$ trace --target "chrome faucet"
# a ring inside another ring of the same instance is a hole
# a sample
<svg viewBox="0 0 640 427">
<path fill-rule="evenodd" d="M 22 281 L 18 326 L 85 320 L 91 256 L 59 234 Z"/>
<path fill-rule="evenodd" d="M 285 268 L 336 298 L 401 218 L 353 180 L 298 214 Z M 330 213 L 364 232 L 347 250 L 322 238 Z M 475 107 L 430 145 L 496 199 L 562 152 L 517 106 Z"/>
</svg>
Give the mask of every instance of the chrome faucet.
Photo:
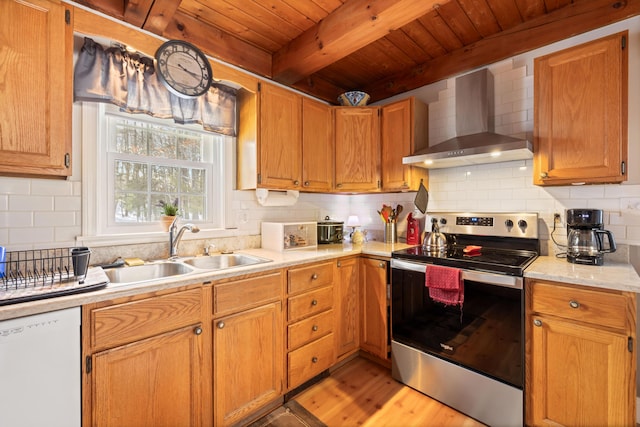
<svg viewBox="0 0 640 427">
<path fill-rule="evenodd" d="M 198 227 L 190 223 L 183 225 L 178 231 L 177 224 L 178 217 L 176 217 L 172 223 L 169 230 L 169 258 L 177 257 L 177 251 L 178 245 L 186 229 L 195 234 L 201 230 Z"/>
</svg>

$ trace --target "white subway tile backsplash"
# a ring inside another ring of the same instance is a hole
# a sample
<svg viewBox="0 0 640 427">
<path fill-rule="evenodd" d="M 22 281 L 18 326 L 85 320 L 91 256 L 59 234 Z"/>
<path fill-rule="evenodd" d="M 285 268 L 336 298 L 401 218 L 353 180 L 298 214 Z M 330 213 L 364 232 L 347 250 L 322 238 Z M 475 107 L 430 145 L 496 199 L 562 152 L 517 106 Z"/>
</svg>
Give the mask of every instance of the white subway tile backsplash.
<svg viewBox="0 0 640 427">
<path fill-rule="evenodd" d="M 74 183 L 69 181 L 61 181 L 45 179 L 33 179 L 31 186 L 31 195 L 45 195 L 64 196 L 68 196 L 73 195 Z"/>
<path fill-rule="evenodd" d="M 9 195 L 9 209 L 12 211 L 54 211 L 54 196 L 39 196 L 17 195 Z"/>
<path fill-rule="evenodd" d="M 54 236 L 54 227 L 33 227 L 31 228 L 10 228 L 9 231 L 8 242 L 12 247 L 15 245 L 27 245 L 25 246 L 35 245 L 31 247 L 37 247 L 40 245 L 49 244 L 56 242 Z"/>
<path fill-rule="evenodd" d="M 80 196 L 74 196 L 59 196 L 55 197 L 54 204 L 56 211 L 80 211 L 82 206 L 81 200 L 82 200 Z"/>
<path fill-rule="evenodd" d="M 33 215 L 31 213 L 19 212 L 10 212 L 0 212 L 0 228 L 7 227 L 5 228 L 22 227 L 30 227 L 34 225 L 33 219 Z"/>
<path fill-rule="evenodd" d="M 7 195 L 15 194 L 19 194 L 26 195 L 30 194 L 31 184 L 31 180 L 20 178 L 10 178 L 0 177 L 0 193 Z"/>
<path fill-rule="evenodd" d="M 77 225 L 75 222 L 75 214 L 72 212 L 68 212 L 59 211 L 55 212 L 35 212 L 34 217 L 34 227 L 50 227 L 48 226 L 59 227 L 72 226 Z"/>
<path fill-rule="evenodd" d="M 8 210 L 8 202 L 9 196 L 5 194 L 0 194 L 0 211 L 4 211 Z"/>
</svg>

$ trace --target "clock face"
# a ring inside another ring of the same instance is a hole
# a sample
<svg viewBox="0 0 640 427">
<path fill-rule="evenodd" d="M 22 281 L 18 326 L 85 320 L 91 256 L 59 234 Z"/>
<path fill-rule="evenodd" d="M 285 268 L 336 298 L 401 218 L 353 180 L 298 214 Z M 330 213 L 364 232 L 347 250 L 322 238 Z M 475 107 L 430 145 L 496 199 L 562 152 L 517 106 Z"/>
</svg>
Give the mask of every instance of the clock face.
<svg viewBox="0 0 640 427">
<path fill-rule="evenodd" d="M 191 98 L 197 97 L 207 92 L 211 85 L 211 78 L 212 74 L 209 62 L 205 55 L 196 47 L 189 43 L 182 41 L 174 40 L 163 43 L 156 53 L 157 69 L 160 79 L 171 92 L 180 97 Z"/>
</svg>

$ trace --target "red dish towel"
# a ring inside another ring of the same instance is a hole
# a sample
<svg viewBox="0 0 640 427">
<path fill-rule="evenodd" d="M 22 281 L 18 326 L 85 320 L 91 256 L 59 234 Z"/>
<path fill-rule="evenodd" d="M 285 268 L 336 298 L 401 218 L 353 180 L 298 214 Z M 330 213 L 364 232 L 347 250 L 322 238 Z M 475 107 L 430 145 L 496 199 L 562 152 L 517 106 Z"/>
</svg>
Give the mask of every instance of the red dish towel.
<svg viewBox="0 0 640 427">
<path fill-rule="evenodd" d="M 427 265 L 426 272 L 425 284 L 429 289 L 429 296 L 435 301 L 441 302 L 446 305 L 462 305 L 464 301 L 464 288 L 461 271 L 460 269 L 433 265 Z"/>
</svg>

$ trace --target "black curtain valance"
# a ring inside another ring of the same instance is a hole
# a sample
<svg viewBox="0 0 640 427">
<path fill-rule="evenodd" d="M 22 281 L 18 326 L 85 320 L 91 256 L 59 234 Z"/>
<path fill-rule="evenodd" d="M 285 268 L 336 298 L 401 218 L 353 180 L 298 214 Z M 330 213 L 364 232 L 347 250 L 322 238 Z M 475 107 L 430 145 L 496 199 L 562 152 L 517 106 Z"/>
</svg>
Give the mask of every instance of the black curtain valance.
<svg viewBox="0 0 640 427">
<path fill-rule="evenodd" d="M 132 113 L 142 113 L 161 118 L 172 118 L 180 124 L 200 123 L 206 130 L 229 136 L 236 136 L 236 90 L 228 86 L 214 83 L 208 92 L 198 98 L 188 99 L 179 97 L 168 91 L 158 78 L 154 68 L 154 59 L 129 52 L 119 47 L 106 48 L 89 38 L 85 38 L 75 66 L 74 75 L 74 100 L 79 101 L 104 102 L 115 104 L 123 110 Z"/>
</svg>

